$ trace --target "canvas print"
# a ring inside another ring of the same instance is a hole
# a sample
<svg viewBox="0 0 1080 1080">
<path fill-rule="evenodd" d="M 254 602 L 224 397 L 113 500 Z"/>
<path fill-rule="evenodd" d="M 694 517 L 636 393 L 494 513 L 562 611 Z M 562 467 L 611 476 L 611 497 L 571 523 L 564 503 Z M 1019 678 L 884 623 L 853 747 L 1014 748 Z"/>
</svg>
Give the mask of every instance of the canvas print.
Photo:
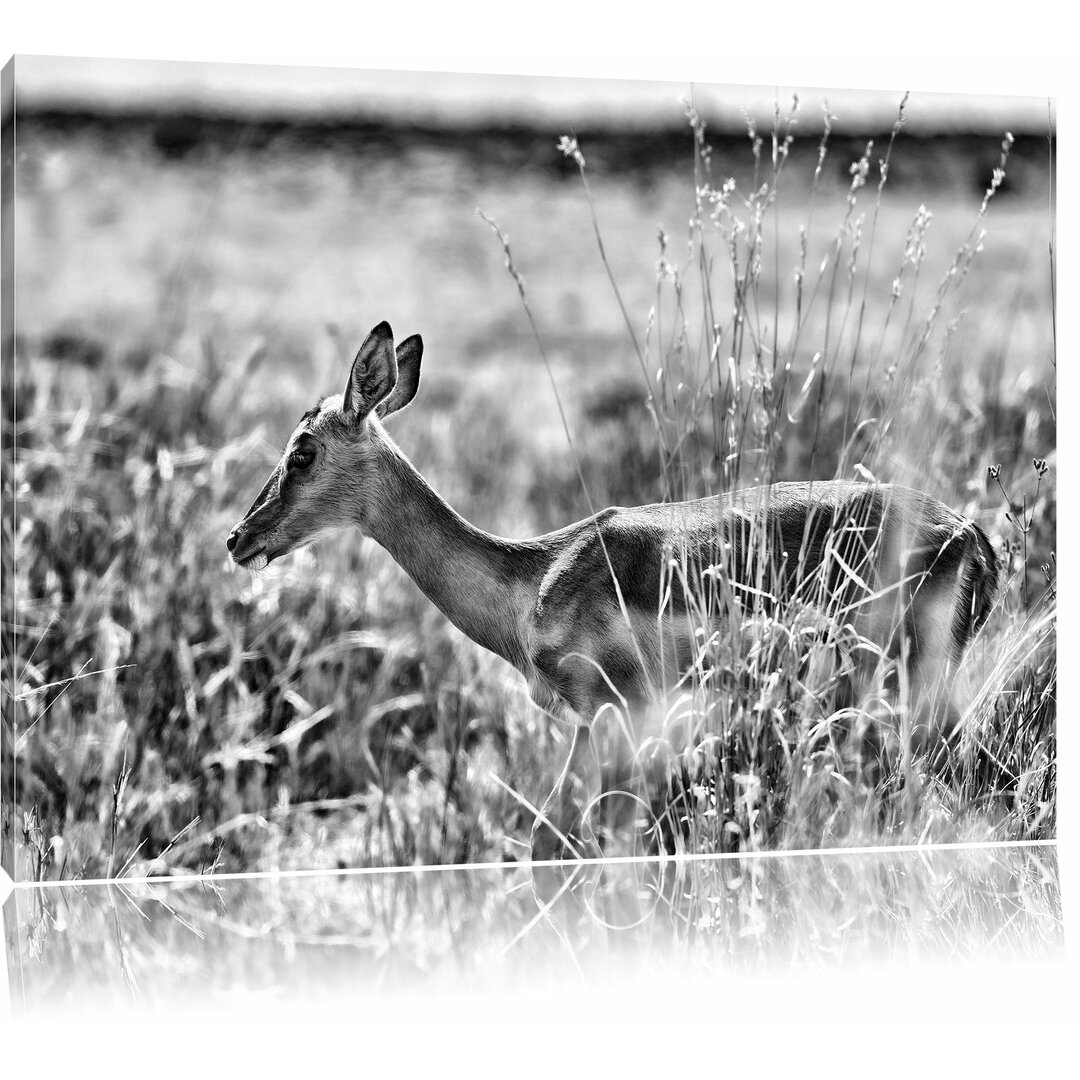
<svg viewBox="0 0 1080 1080">
<path fill-rule="evenodd" d="M 69 880 L 240 871 L 532 862 L 552 870 L 598 857 L 683 855 L 1054 838 L 1056 818 L 1056 474 L 1055 117 L 1053 101 L 816 87 L 780 88 L 19 57 L 9 65 L 5 147 L 4 365 L 3 866 L 17 880 Z"/>
</svg>

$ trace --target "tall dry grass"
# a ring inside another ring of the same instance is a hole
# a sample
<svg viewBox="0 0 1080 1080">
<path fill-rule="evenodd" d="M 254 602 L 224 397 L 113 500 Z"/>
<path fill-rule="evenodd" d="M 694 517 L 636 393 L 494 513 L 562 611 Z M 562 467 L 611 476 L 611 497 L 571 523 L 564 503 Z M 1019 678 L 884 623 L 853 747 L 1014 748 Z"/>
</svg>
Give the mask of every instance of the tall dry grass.
<svg viewBox="0 0 1080 1080">
<path fill-rule="evenodd" d="M 1035 456 L 1003 466 L 998 459 L 1009 436 L 1002 385 L 990 384 L 1001 362 L 982 369 L 979 382 L 960 375 L 980 343 L 962 339 L 972 303 L 964 288 L 986 242 L 990 208 L 1003 183 L 1014 138 L 1005 132 L 997 165 L 946 270 L 920 291 L 933 213 L 920 204 L 899 250 L 890 250 L 878 235 L 890 166 L 904 124 L 905 94 L 887 143 L 876 158 L 872 141 L 852 164 L 839 224 L 815 231 L 814 212 L 833 119 L 827 107 L 792 279 L 784 282 L 777 220 L 799 113 L 797 97 L 786 115 L 776 110 L 768 147 L 752 121 L 747 125 L 754 170 L 748 186 L 715 175 L 705 122 L 689 102 L 686 110 L 695 138 L 695 206 L 681 260 L 661 229 L 656 300 L 640 336 L 610 278 L 639 362 L 656 439 L 657 471 L 665 499 L 681 499 L 784 479 L 830 478 L 894 482 L 932 492 L 999 537 L 1004 571 L 1001 593 L 957 674 L 962 723 L 951 739 L 917 729 L 902 670 L 852 628 L 852 613 L 827 595 L 781 602 L 759 589 L 737 594 L 723 568 L 709 568 L 695 581 L 684 551 L 673 574 L 698 602 L 699 658 L 682 694 L 658 694 L 668 711 L 636 750 L 645 777 L 668 776 L 667 800 L 653 800 L 653 827 L 669 848 L 699 852 L 876 842 L 1046 837 L 1054 834 L 1056 794 L 1055 497 L 1047 480 L 1052 444 L 1031 443 Z M 1025 433 L 1053 431 L 1053 347 L 1023 409 Z M 603 260 L 603 245 L 581 147 L 567 136 L 559 148 L 578 165 Z M 834 568 L 840 580 L 859 577 L 837 554 Z M 879 656 L 870 685 L 861 671 L 867 653 Z M 1053 290 L 1053 243 L 1047 266 Z"/>
<path fill-rule="evenodd" d="M 518 677 L 452 630 L 382 553 L 345 536 L 254 580 L 227 568 L 222 540 L 252 498 L 298 412 L 343 380 L 356 329 L 394 312 L 374 311 L 327 335 L 311 313 L 320 288 L 351 311 L 352 254 L 394 250 L 393 222 L 411 221 L 423 258 L 392 260 L 387 272 L 405 313 L 395 326 L 460 345 L 456 364 L 429 357 L 419 400 L 394 434 L 435 486 L 473 521 L 512 536 L 543 531 L 584 515 L 581 476 L 594 505 L 688 497 L 755 481 L 866 474 L 923 488 L 977 520 L 1003 548 L 1007 587 L 959 673 L 966 735 L 946 774 L 906 755 L 887 723 L 867 753 L 868 716 L 843 699 L 844 634 L 800 635 L 797 622 L 753 613 L 716 646 L 712 676 L 644 749 L 666 773 L 665 843 L 701 850 L 829 843 L 1053 835 L 1055 794 L 1053 297 L 1043 287 L 1047 213 L 1006 201 L 992 175 L 983 202 L 942 195 L 947 211 L 890 200 L 889 169 L 906 151 L 900 122 L 887 148 L 868 148 L 837 187 L 826 115 L 814 169 L 795 175 L 789 153 L 806 120 L 778 113 L 772 132 L 752 131 L 736 184 L 716 164 L 702 119 L 691 110 L 693 184 L 671 179 L 665 205 L 691 220 L 685 235 L 661 231 L 658 252 L 645 257 L 627 192 L 597 181 L 584 198 L 549 189 L 553 216 L 537 223 L 535 193 L 442 175 L 426 190 L 415 172 L 374 169 L 373 190 L 405 189 L 397 217 L 379 203 L 368 234 L 347 217 L 359 180 L 328 155 L 308 164 L 206 156 L 161 169 L 138 146 L 108 162 L 93 144 L 41 145 L 21 228 L 95 256 L 109 296 L 69 256 L 51 277 L 45 260 L 22 271 L 26 334 L 5 384 L 15 415 L 4 427 L 5 569 L 5 776 L 15 775 L 19 799 L 2 826 L 19 876 L 80 876 L 170 868 L 319 866 L 523 858 L 530 820 L 521 800 L 538 806 L 561 763 L 566 735 L 529 704 Z M 535 347 L 488 231 L 437 221 L 459 186 L 523 239 L 514 243 L 573 438 L 572 456 L 537 369 Z M 593 247 L 585 305 L 564 269 Z M 167 220 L 183 225 L 178 256 L 161 260 L 170 238 Z M 565 250 L 540 238 L 561 224 Z M 408 266 L 440 302 L 422 299 Z M 647 259 L 656 274 L 625 274 Z M 284 234 L 267 240 L 268 213 Z M 994 263 L 996 234 L 1009 258 Z"/>
</svg>

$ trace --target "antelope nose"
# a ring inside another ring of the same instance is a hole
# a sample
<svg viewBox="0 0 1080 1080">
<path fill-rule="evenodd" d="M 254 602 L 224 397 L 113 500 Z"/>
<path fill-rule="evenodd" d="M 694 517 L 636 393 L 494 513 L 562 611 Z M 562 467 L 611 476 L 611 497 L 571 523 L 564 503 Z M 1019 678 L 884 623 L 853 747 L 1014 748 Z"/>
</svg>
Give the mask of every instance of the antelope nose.
<svg viewBox="0 0 1080 1080">
<path fill-rule="evenodd" d="M 228 551 L 231 552 L 235 549 L 238 537 L 237 531 L 233 530 L 228 537 L 226 542 Z"/>
</svg>

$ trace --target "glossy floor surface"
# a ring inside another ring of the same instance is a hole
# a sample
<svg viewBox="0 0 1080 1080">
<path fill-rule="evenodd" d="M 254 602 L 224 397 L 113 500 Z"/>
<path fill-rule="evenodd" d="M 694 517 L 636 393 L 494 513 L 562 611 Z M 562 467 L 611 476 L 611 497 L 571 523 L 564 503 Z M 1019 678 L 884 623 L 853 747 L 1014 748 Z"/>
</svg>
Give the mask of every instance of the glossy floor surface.
<svg viewBox="0 0 1080 1080">
<path fill-rule="evenodd" d="M 16 1016 L 86 1008 L 124 1011 L 168 1004 L 193 1005 L 246 995 L 281 1001 L 330 995 L 488 989 L 539 979 L 583 983 L 658 973 L 821 971 L 915 962 L 961 966 L 972 962 L 1045 963 L 1061 954 L 1064 938 L 1056 848 L 1045 846 L 908 850 L 546 868 L 531 870 L 528 866 L 137 882 L 16 889 L 3 908 L 10 1004 Z"/>
</svg>

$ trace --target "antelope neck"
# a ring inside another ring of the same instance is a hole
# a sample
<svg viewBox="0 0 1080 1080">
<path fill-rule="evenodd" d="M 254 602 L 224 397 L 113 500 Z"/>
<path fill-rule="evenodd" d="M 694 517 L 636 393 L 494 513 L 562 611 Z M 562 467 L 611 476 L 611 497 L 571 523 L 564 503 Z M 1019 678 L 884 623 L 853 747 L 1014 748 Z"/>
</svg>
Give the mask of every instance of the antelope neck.
<svg viewBox="0 0 1080 1080">
<path fill-rule="evenodd" d="M 461 631 L 485 648 L 520 667 L 528 652 L 523 632 L 530 579 L 535 575 L 537 587 L 540 579 L 538 553 L 527 544 L 498 538 L 470 524 L 436 493 L 389 438 L 376 440 L 380 482 L 370 511 L 360 525 L 369 536 L 384 547 L 423 592 Z"/>
</svg>

